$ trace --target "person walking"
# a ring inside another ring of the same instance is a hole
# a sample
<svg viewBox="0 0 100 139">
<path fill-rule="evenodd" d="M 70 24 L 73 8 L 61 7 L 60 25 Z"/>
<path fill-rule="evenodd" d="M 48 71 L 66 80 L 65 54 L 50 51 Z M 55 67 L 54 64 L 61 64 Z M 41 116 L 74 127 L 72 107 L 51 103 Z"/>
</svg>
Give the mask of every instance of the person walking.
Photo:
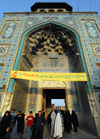
<svg viewBox="0 0 100 139">
<path fill-rule="evenodd" d="M 22 113 L 21 112 L 20 110 L 17 115 L 14 119 L 15 119 L 15 125 L 12 131 L 11 135 L 11 139 L 20 139 L 22 134 L 23 134 L 24 126 L 24 116 L 26 116 Z"/>
<path fill-rule="evenodd" d="M 12 120 L 13 123 L 15 116 L 17 116 L 16 112 L 15 114 L 15 109 L 12 109 L 12 114 L 11 112 Z"/>
<path fill-rule="evenodd" d="M 43 139 L 43 134 L 44 126 L 46 122 L 44 116 L 42 116 L 42 112 L 40 111 L 39 110 L 38 115 L 35 120 L 34 127 L 34 134 L 32 139 Z"/>
<path fill-rule="evenodd" d="M 29 114 L 29 116 L 27 116 L 25 126 L 27 137 L 27 139 L 30 139 L 32 135 L 32 131 L 31 128 L 33 123 L 34 117 L 32 114 L 32 111 L 30 111 Z"/>
<path fill-rule="evenodd" d="M 71 122 L 71 116 L 69 110 L 67 110 L 66 112 L 65 110 L 64 117 L 64 123 L 65 131 L 68 133 L 70 133 L 71 129 L 72 131 Z"/>
<path fill-rule="evenodd" d="M 45 119 L 45 112 L 43 108 L 42 111 L 42 117 L 43 115 Z"/>
<path fill-rule="evenodd" d="M 34 129 L 35 125 L 36 118 L 38 115 L 38 113 L 35 113 L 35 115 L 31 129 L 32 129 L 32 135 L 31 139 L 32 139 L 34 135 L 34 131 L 35 127 Z"/>
<path fill-rule="evenodd" d="M 0 139 L 5 139 L 6 134 L 9 130 L 9 128 L 12 118 L 12 116 L 11 116 L 9 111 L 6 111 L 1 121 L 0 126 Z"/>
<path fill-rule="evenodd" d="M 77 116 L 74 110 L 72 110 L 72 117 L 71 115 L 72 123 L 74 128 L 74 132 L 78 132 L 77 129 L 77 128 L 79 124 Z"/>
</svg>

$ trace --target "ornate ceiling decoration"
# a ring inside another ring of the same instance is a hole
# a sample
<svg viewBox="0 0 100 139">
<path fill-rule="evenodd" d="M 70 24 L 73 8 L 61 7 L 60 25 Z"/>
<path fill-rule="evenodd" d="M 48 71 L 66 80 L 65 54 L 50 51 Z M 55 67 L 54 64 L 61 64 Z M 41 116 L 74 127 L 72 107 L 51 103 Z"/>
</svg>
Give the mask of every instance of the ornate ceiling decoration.
<svg viewBox="0 0 100 139">
<path fill-rule="evenodd" d="M 48 55 L 52 53 L 53 52 L 54 52 L 58 55 L 69 55 L 73 54 L 76 47 L 76 43 L 75 36 L 68 31 L 68 30 L 61 27 L 53 24 L 50 24 L 46 26 L 31 33 L 27 38 L 26 45 L 28 45 L 30 48 L 30 52 L 33 56 L 36 55 Z"/>
</svg>

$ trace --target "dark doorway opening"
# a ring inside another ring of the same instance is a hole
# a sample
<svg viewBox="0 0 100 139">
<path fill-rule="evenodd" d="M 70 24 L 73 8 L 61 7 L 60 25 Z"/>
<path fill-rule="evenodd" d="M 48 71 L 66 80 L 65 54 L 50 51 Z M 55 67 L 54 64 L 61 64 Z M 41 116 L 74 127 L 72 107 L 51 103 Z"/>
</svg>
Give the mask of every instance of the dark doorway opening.
<svg viewBox="0 0 100 139">
<path fill-rule="evenodd" d="M 52 99 L 56 99 L 61 100 L 59 99 L 64 99 L 65 105 L 65 109 L 66 107 L 66 100 L 65 89 L 43 89 L 43 100 L 42 107 L 45 111 L 46 115 L 47 118 L 47 116 L 52 109 L 52 107 L 51 103 L 52 105 L 51 101 Z M 60 102 L 59 105 L 60 107 Z"/>
</svg>

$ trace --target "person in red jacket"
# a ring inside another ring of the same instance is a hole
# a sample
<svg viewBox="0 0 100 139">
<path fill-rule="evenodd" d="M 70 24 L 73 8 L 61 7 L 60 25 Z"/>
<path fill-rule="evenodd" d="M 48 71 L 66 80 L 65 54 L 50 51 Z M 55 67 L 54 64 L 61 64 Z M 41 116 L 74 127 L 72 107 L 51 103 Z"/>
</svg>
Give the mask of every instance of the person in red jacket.
<svg viewBox="0 0 100 139">
<path fill-rule="evenodd" d="M 30 110 L 29 115 L 26 119 L 25 127 L 26 129 L 27 139 L 30 139 L 32 135 L 32 131 L 31 128 L 33 123 L 34 117 L 32 114 L 32 110 L 31 112 Z"/>
</svg>

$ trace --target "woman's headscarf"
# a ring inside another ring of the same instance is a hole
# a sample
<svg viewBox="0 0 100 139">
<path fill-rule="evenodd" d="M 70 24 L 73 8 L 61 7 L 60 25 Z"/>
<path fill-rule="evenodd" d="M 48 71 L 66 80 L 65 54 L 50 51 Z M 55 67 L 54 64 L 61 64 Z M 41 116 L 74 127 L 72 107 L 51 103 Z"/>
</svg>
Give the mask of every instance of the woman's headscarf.
<svg viewBox="0 0 100 139">
<path fill-rule="evenodd" d="M 11 122 L 12 116 L 11 116 L 9 111 L 6 111 L 1 121 L 1 127 L 2 125 L 5 126 L 9 126 L 10 122 Z M 6 113 L 8 113 L 8 116 L 6 116 Z"/>
<path fill-rule="evenodd" d="M 8 111 L 6 111 L 2 119 L 2 121 L 4 121 L 10 118 L 11 116 L 10 112 Z M 8 113 L 8 116 L 6 116 L 6 113 Z"/>
</svg>

